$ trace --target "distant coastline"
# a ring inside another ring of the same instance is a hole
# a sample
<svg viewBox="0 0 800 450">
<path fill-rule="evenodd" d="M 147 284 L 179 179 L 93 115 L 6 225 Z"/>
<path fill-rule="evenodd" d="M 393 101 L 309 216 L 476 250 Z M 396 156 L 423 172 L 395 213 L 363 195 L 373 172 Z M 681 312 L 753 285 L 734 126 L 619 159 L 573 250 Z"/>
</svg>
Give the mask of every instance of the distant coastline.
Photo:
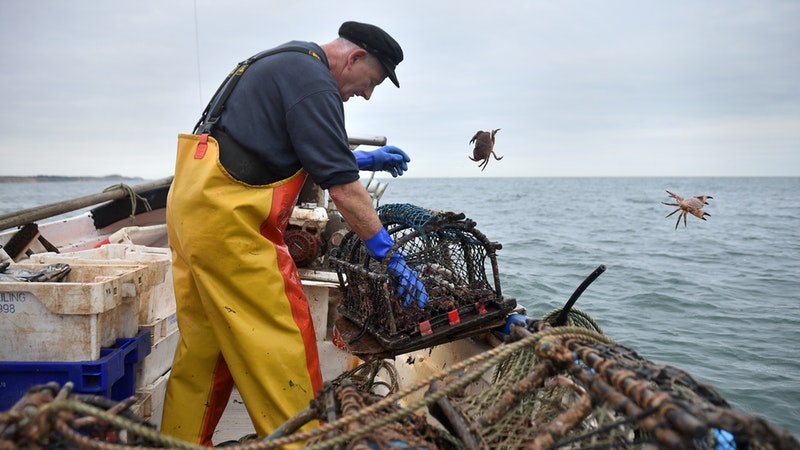
<svg viewBox="0 0 800 450">
<path fill-rule="evenodd" d="M 8 176 L 0 175 L 0 183 L 7 182 L 29 182 L 33 183 L 44 182 L 94 181 L 142 181 L 145 179 L 138 177 L 127 177 L 119 175 L 93 176 L 63 176 L 45 175 L 23 176 Z"/>
</svg>

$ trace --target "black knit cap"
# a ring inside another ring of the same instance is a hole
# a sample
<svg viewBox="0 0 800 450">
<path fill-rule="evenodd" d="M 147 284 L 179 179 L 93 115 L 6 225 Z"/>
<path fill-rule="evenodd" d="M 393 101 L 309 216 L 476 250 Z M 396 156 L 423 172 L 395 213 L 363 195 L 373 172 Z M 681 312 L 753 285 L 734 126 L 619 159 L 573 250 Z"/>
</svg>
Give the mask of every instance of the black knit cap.
<svg viewBox="0 0 800 450">
<path fill-rule="evenodd" d="M 396 66 L 403 60 L 403 53 L 401 47 L 390 35 L 380 28 L 373 25 L 351 21 L 342 24 L 338 32 L 339 36 L 348 40 L 354 43 L 374 56 L 379 60 L 384 67 L 390 80 L 399 88 L 399 83 L 396 76 L 395 71 Z"/>
</svg>

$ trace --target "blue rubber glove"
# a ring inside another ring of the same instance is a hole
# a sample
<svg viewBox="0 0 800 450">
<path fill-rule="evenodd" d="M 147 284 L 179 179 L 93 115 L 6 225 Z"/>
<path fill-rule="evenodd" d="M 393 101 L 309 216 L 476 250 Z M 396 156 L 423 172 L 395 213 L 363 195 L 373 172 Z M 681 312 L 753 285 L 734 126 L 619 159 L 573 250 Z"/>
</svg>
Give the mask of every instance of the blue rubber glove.
<svg viewBox="0 0 800 450">
<path fill-rule="evenodd" d="M 404 299 L 403 306 L 408 307 L 413 304 L 415 297 L 418 308 L 422 308 L 428 303 L 428 296 L 424 286 L 417 276 L 416 272 L 408 266 L 402 254 L 395 252 L 390 258 L 387 264 L 387 269 L 392 279 L 392 285 L 396 288 L 398 297 Z M 379 261 L 383 260 L 394 244 L 394 242 L 386 229 L 382 228 L 376 235 L 364 241 L 365 246 L 372 257 Z"/>
<path fill-rule="evenodd" d="M 505 324 L 501 330 L 501 333 L 507 336 L 511 334 L 511 326 L 518 325 L 527 326 L 527 316 L 523 314 L 515 313 L 508 316 Z"/>
<path fill-rule="evenodd" d="M 392 174 L 393 177 L 401 176 L 408 168 L 407 163 L 410 162 L 410 157 L 402 150 L 394 146 L 384 146 L 369 152 L 363 151 L 353 151 L 360 170 L 381 171 L 386 171 Z"/>
</svg>

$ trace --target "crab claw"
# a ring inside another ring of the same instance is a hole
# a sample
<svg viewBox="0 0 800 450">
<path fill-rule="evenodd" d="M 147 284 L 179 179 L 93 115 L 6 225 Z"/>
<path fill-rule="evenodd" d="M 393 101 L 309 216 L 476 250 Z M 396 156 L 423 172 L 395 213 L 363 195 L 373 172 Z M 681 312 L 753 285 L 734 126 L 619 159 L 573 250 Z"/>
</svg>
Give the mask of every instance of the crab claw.
<svg viewBox="0 0 800 450">
<path fill-rule="evenodd" d="M 703 205 L 708 205 L 707 199 L 714 199 L 712 198 L 714 197 L 705 195 L 703 196 L 695 196 L 695 198 L 699 200 Z"/>
</svg>

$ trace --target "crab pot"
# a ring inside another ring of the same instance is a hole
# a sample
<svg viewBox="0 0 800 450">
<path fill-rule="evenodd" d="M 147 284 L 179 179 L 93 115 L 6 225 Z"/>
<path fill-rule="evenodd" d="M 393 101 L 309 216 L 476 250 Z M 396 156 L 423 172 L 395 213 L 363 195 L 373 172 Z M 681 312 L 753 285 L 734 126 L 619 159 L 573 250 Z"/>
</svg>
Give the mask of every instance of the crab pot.
<svg viewBox="0 0 800 450">
<path fill-rule="evenodd" d="M 453 212 L 436 212 L 406 204 L 390 204 L 379 207 L 377 211 L 384 226 L 393 238 L 395 244 L 383 261 L 373 260 L 360 239 L 352 232 L 346 235 L 336 253 L 328 259 L 338 272 L 343 297 L 337 311 L 344 320 L 336 324 L 351 350 L 360 349 L 362 353 L 400 354 L 468 336 L 503 324 L 507 314 L 516 307 L 516 300 L 502 296 L 496 254 L 502 246 L 489 240 L 475 228 L 475 222 Z M 392 255 L 399 252 L 403 256 L 408 267 L 413 270 L 426 289 L 428 300 L 424 307 L 417 307 L 417 298 L 404 307 L 405 297 L 398 299 L 396 283 L 387 271 L 387 265 Z M 358 340 L 369 341 L 380 348 L 367 350 L 359 346 Z"/>
</svg>

